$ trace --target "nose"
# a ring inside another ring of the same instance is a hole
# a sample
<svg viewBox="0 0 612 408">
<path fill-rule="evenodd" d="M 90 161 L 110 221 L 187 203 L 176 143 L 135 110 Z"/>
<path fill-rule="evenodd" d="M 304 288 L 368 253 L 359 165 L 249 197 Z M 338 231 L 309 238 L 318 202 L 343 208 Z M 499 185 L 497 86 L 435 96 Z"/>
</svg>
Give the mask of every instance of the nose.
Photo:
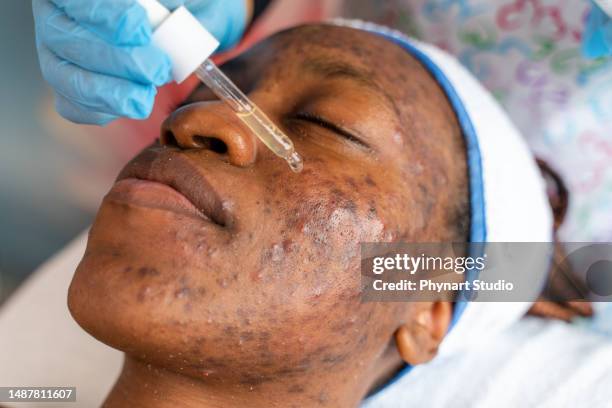
<svg viewBox="0 0 612 408">
<path fill-rule="evenodd" d="M 256 161 L 257 145 L 251 132 L 240 123 L 235 113 L 226 106 L 219 102 L 197 102 L 185 106 L 178 109 L 167 118 L 162 125 L 160 139 L 161 145 L 173 145 L 185 149 L 206 149 L 228 157 L 230 164 L 241 167 L 246 167 L 251 165 Z"/>
</svg>

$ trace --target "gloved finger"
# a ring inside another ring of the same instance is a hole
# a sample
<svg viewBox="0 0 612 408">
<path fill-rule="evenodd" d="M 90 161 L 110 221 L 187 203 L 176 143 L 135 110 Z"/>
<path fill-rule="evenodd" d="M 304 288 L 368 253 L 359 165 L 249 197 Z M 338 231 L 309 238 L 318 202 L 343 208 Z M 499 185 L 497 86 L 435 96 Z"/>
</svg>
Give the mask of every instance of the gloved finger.
<svg viewBox="0 0 612 408">
<path fill-rule="evenodd" d="M 220 46 L 219 50 L 227 49 L 237 44 L 243 36 L 247 23 L 247 12 L 245 0 L 185 0 L 184 5 L 216 39 L 220 42 Z"/>
<path fill-rule="evenodd" d="M 111 76 L 90 72 L 57 57 L 43 45 L 39 44 L 39 55 L 42 72 L 44 77 L 56 91 L 71 101 L 92 111 L 113 115 L 138 119 L 143 119 L 149 116 L 152 109 L 156 92 L 155 86 L 142 84 Z"/>
<path fill-rule="evenodd" d="M 591 10 L 588 17 L 585 29 L 583 33 L 582 48 L 583 54 L 588 58 L 594 58 L 612 54 L 612 19 L 595 3 L 591 1 Z"/>
<path fill-rule="evenodd" d="M 66 119 L 76 123 L 103 126 L 119 118 L 117 116 L 98 112 L 94 112 L 69 100 L 59 93 L 55 93 L 55 107 L 57 112 Z"/>
<path fill-rule="evenodd" d="M 41 13 L 47 15 L 46 24 L 38 29 L 40 41 L 57 56 L 87 70 L 104 74 L 115 76 L 148 84 L 152 83 L 159 86 L 169 82 L 171 78 L 171 62 L 164 52 L 152 45 L 148 45 L 136 47 L 127 47 L 113 46 L 83 27 L 79 25 L 62 13 L 54 13 L 52 4 L 41 5 Z"/>
<path fill-rule="evenodd" d="M 151 37 L 151 29 L 145 9 L 135 0 L 50 0 L 71 18 L 79 24 L 90 30 L 112 44 L 119 45 L 128 45 L 135 46 L 149 44 Z"/>
</svg>

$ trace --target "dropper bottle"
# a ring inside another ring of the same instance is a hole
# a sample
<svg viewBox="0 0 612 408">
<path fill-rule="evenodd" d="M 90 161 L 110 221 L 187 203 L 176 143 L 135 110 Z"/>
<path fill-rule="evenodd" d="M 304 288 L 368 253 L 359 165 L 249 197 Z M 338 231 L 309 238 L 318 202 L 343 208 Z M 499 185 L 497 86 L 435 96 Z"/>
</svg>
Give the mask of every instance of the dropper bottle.
<svg viewBox="0 0 612 408">
<path fill-rule="evenodd" d="M 183 5 L 172 12 L 156 0 L 138 0 L 139 4 L 146 10 L 149 21 L 153 29 L 153 43 L 167 54 L 173 63 L 173 78 L 177 83 L 181 83 L 193 73 L 233 110 L 236 114 L 263 143 L 278 156 L 286 160 L 293 172 L 300 172 L 303 167 L 303 162 L 301 157 L 295 150 L 291 140 L 251 101 L 236 86 L 209 58 L 220 44 Z"/>
</svg>

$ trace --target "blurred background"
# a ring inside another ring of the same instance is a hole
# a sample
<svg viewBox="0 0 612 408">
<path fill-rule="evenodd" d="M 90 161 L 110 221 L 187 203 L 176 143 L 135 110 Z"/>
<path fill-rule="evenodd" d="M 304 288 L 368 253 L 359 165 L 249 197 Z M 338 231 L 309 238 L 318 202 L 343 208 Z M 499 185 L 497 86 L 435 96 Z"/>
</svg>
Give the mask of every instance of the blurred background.
<svg viewBox="0 0 612 408">
<path fill-rule="evenodd" d="M 160 92 L 154 113 L 148 121 L 121 120 L 103 128 L 92 126 L 77 125 L 63 119 L 55 111 L 52 92 L 41 76 L 36 50 L 31 3 L 25 0 L 5 0 L 0 18 L 0 44 L 4 56 L 0 69 L 2 85 L 0 112 L 3 145 L 0 149 L 0 303 L 8 297 L 28 275 L 91 224 L 100 201 L 123 165 L 141 149 L 155 139 L 161 122 L 176 101 L 181 99 L 194 83 L 186 84 L 185 88 L 169 85 Z"/>
<path fill-rule="evenodd" d="M 48 117 L 51 113 L 48 91 L 41 76 L 35 49 L 31 2 L 19 0 L 3 1 L 3 10 L 0 14 L 0 47 L 3 56 L 0 71 L 2 86 L 0 94 L 0 122 L 2 126 L 2 146 L 0 150 L 0 302 L 37 266 L 60 248 L 91 221 L 93 212 L 76 202 L 70 194 L 71 186 L 66 180 L 67 172 L 77 158 L 62 144 L 56 142 L 62 128 L 49 126 Z"/>
</svg>

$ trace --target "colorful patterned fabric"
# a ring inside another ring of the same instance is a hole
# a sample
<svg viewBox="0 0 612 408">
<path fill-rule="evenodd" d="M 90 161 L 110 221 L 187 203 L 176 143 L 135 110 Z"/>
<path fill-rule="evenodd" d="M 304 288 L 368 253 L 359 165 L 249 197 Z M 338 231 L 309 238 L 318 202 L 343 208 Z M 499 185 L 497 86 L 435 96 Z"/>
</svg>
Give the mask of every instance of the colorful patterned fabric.
<svg viewBox="0 0 612 408">
<path fill-rule="evenodd" d="M 536 154 L 546 160 L 561 173 L 572 192 L 569 219 L 562 232 L 565 240 L 612 240 L 612 58 L 586 59 L 580 54 L 581 36 L 589 9 L 589 2 L 578 0 L 345 0 L 338 13 L 345 17 L 356 17 L 391 26 L 444 49 L 455 55 L 484 85 L 500 102 L 523 133 Z"/>
</svg>

